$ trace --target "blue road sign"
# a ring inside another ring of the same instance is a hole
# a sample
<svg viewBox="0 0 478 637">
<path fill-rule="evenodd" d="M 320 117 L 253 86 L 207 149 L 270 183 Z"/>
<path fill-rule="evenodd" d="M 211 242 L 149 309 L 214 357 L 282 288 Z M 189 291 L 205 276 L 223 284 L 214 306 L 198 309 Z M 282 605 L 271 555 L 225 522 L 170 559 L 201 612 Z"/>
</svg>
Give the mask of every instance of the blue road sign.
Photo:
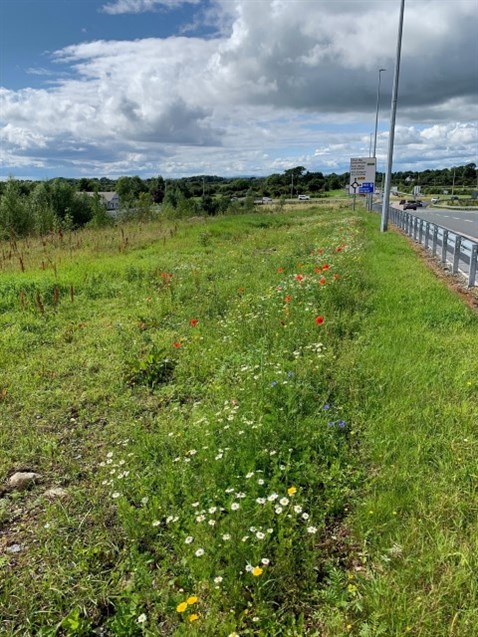
<svg viewBox="0 0 478 637">
<path fill-rule="evenodd" d="M 360 186 L 358 192 L 361 194 L 369 193 L 373 193 L 374 191 L 374 183 L 372 182 L 363 182 Z"/>
</svg>

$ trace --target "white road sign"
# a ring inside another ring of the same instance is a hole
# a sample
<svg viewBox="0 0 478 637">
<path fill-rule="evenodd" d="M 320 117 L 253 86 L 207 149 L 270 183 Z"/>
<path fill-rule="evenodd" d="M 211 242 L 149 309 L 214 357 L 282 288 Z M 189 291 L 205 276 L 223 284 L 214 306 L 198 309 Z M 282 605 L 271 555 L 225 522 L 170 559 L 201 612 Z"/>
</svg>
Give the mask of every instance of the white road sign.
<svg viewBox="0 0 478 637">
<path fill-rule="evenodd" d="M 376 159 L 372 157 L 367 157 L 365 158 L 351 158 L 350 163 L 350 173 L 349 190 L 350 194 L 356 194 L 374 191 L 376 168 Z M 362 185 L 366 183 L 366 187 Z"/>
</svg>

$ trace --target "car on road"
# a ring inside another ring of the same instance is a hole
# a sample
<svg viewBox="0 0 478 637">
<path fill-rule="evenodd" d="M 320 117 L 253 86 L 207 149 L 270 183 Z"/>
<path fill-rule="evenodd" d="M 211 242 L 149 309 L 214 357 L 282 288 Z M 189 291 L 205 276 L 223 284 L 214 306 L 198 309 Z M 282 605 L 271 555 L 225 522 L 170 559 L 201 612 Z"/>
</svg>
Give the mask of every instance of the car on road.
<svg viewBox="0 0 478 637">
<path fill-rule="evenodd" d="M 262 198 L 262 203 L 272 203 L 272 198 L 265 196 L 263 197 Z"/>
<path fill-rule="evenodd" d="M 431 198 L 431 203 L 434 204 L 438 203 L 441 200 L 437 197 L 433 197 L 435 198 Z"/>
<path fill-rule="evenodd" d="M 408 202 L 403 206 L 403 210 L 415 210 L 417 209 L 417 205 L 416 202 Z"/>
<path fill-rule="evenodd" d="M 310 200 L 310 196 L 302 194 L 299 194 L 298 196 L 298 200 Z"/>
</svg>

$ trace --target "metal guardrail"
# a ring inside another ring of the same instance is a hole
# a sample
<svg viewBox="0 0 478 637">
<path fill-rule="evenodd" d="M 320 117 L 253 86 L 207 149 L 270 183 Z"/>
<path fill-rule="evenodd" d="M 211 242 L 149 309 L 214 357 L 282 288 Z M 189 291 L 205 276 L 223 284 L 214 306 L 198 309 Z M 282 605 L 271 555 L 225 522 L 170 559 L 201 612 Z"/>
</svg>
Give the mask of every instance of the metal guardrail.
<svg viewBox="0 0 478 637">
<path fill-rule="evenodd" d="M 448 263 L 451 267 L 451 272 L 455 274 L 459 273 L 466 277 L 468 287 L 477 286 L 478 254 L 478 243 L 467 237 L 457 233 L 405 211 L 389 207 L 389 220 L 424 247 L 443 264 Z"/>
</svg>

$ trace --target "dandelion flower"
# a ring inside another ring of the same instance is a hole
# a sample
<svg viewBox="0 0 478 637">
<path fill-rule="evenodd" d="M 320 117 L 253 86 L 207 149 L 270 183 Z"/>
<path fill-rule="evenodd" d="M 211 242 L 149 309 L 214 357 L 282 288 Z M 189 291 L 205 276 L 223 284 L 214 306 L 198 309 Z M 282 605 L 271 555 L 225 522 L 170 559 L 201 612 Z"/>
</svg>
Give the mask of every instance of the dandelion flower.
<svg viewBox="0 0 478 637">
<path fill-rule="evenodd" d="M 287 491 L 289 495 L 293 495 L 297 492 L 297 488 L 295 486 L 291 486 Z"/>
<path fill-rule="evenodd" d="M 197 614 L 192 614 L 188 617 L 188 621 L 191 622 L 197 621 L 199 619 L 199 615 Z"/>
<path fill-rule="evenodd" d="M 182 613 L 186 611 L 188 605 L 187 602 L 182 602 L 176 607 L 176 611 L 179 613 Z"/>
<path fill-rule="evenodd" d="M 254 577 L 258 577 L 263 574 L 263 570 L 261 567 L 257 566 L 252 569 L 252 574 Z"/>
<path fill-rule="evenodd" d="M 193 595 L 193 596 L 188 597 L 186 601 L 188 605 L 192 605 L 196 603 L 198 601 L 198 597 Z"/>
</svg>

